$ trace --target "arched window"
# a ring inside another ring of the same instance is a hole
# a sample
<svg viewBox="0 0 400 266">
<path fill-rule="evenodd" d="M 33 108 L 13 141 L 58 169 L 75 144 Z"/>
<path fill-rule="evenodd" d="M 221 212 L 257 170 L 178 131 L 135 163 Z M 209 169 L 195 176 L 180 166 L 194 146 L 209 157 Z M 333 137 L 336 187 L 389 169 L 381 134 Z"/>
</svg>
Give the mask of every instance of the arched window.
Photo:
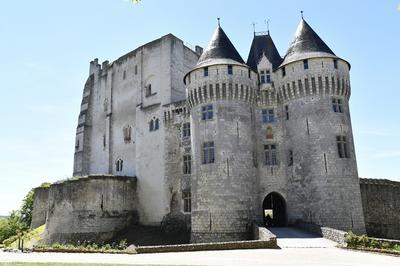
<svg viewBox="0 0 400 266">
<path fill-rule="evenodd" d="M 149 123 L 149 131 L 154 131 L 154 122 L 152 119 Z"/>
<path fill-rule="evenodd" d="M 266 130 L 266 139 L 273 139 L 274 135 L 273 137 L 273 130 L 271 126 L 268 126 Z"/>
<path fill-rule="evenodd" d="M 158 118 L 156 119 L 155 120 L 154 130 L 158 130 L 159 128 L 159 119 Z"/>
<path fill-rule="evenodd" d="M 122 159 L 118 159 L 116 162 L 116 170 L 117 172 L 121 172 L 123 168 L 123 161 Z"/>
</svg>

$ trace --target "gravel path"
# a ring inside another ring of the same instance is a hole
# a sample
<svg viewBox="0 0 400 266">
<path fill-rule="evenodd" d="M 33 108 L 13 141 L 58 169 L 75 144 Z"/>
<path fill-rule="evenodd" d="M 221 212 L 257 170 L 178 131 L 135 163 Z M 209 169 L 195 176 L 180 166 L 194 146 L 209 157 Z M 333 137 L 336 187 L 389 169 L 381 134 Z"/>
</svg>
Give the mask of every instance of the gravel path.
<svg viewBox="0 0 400 266">
<path fill-rule="evenodd" d="M 225 265 L 229 266 L 242 265 L 260 266 L 271 265 L 305 265 L 309 266 L 318 265 L 368 265 L 374 266 L 379 265 L 391 266 L 392 265 L 400 266 L 400 257 L 353 251 L 336 248 L 284 248 L 275 250 L 267 249 L 244 250 L 210 251 L 187 252 L 177 253 L 141 254 L 133 255 L 92 254 L 41 253 L 8 253 L 0 252 L 0 263 L 5 262 L 55 262 L 78 263 L 129 264 L 162 265 Z"/>
</svg>

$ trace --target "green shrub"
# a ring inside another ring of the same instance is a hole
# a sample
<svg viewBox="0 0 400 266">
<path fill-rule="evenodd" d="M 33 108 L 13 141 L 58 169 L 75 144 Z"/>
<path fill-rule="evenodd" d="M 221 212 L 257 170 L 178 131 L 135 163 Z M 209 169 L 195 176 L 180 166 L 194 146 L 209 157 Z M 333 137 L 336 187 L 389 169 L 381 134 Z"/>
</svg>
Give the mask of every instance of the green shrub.
<svg viewBox="0 0 400 266">
<path fill-rule="evenodd" d="M 126 239 L 122 239 L 118 245 L 118 249 L 121 250 L 123 250 L 127 248 L 127 241 Z"/>
</svg>

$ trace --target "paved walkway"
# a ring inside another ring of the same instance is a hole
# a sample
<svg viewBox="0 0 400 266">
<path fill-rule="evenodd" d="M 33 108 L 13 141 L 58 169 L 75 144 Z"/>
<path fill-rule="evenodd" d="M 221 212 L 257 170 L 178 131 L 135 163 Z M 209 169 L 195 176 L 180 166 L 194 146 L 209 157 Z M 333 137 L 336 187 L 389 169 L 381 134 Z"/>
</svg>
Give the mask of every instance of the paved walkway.
<svg viewBox="0 0 400 266">
<path fill-rule="evenodd" d="M 400 257 L 345 250 L 337 248 L 284 248 L 282 249 L 266 249 L 244 250 L 208 251 L 173 253 L 144 254 L 130 255 L 94 254 L 76 254 L 54 253 L 29 253 L 25 254 L 7 253 L 0 252 L 0 265 L 4 262 L 48 262 L 83 263 L 82 265 L 88 263 L 123 264 L 165 265 L 194 265 L 251 266 L 280 265 L 289 266 L 289 265 L 304 266 L 324 265 L 328 266 L 339 265 L 371 266 L 382 265 L 389 266 L 393 265 L 400 266 Z"/>
<path fill-rule="evenodd" d="M 271 227 L 273 228 L 267 228 L 277 236 L 277 243 L 279 247 L 284 248 L 331 248 L 336 246 L 337 244 L 336 242 L 326 239 L 317 235 L 291 227 Z"/>
</svg>

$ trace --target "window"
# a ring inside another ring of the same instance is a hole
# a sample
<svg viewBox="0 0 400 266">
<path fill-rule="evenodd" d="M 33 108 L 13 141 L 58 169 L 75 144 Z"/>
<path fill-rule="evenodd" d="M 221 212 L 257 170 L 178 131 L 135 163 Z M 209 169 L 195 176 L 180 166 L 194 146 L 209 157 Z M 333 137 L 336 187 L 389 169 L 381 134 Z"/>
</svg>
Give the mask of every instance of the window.
<svg viewBox="0 0 400 266">
<path fill-rule="evenodd" d="M 285 67 L 282 67 L 282 77 L 285 77 L 286 76 L 286 72 Z"/>
<path fill-rule="evenodd" d="M 336 69 L 338 69 L 337 59 L 333 59 L 334 67 Z"/>
<path fill-rule="evenodd" d="M 184 155 L 183 158 L 183 174 L 191 174 L 191 155 Z"/>
<path fill-rule="evenodd" d="M 289 120 L 289 109 L 288 105 L 285 105 L 285 108 L 286 120 Z"/>
<path fill-rule="evenodd" d="M 263 123 L 270 123 L 274 122 L 274 110 L 272 109 L 263 109 L 262 112 L 262 119 Z"/>
<path fill-rule="evenodd" d="M 228 74 L 231 75 L 233 74 L 233 69 L 232 65 L 228 65 Z"/>
<path fill-rule="evenodd" d="M 269 145 L 264 145 L 265 160 L 265 164 L 268 165 L 276 165 L 278 164 L 277 161 L 276 144 L 271 144 Z"/>
<path fill-rule="evenodd" d="M 138 68 L 136 64 L 134 70 L 135 75 L 139 74 L 138 73 Z"/>
<path fill-rule="evenodd" d="M 271 83 L 271 79 L 270 70 L 265 70 L 260 71 L 260 83 L 262 84 L 267 83 Z"/>
<path fill-rule="evenodd" d="M 211 142 L 207 142 L 203 143 L 203 157 L 202 155 L 203 160 L 203 164 L 207 164 L 214 163 L 215 159 L 214 147 L 214 143 L 212 140 Z"/>
<path fill-rule="evenodd" d="M 250 80 L 251 76 L 251 70 L 249 68 L 248 73 L 248 77 Z"/>
<path fill-rule="evenodd" d="M 154 131 L 158 130 L 160 125 L 159 124 L 159 119 L 157 118 L 153 118 L 149 123 L 149 131 Z"/>
<path fill-rule="evenodd" d="M 149 123 L 149 131 L 154 131 L 154 122 L 152 119 Z"/>
<path fill-rule="evenodd" d="M 79 149 L 80 145 L 79 138 L 76 142 L 75 149 Z"/>
<path fill-rule="evenodd" d="M 293 166 L 293 151 L 291 150 L 289 150 L 288 157 L 288 166 Z"/>
<path fill-rule="evenodd" d="M 271 79 L 270 70 L 266 70 L 266 83 L 271 83 Z"/>
<path fill-rule="evenodd" d="M 126 71 L 123 71 L 123 80 L 127 79 L 126 78 Z"/>
<path fill-rule="evenodd" d="M 213 119 L 213 106 L 211 105 L 205 105 L 207 106 L 202 106 L 202 120 L 209 120 Z"/>
<path fill-rule="evenodd" d="M 265 72 L 264 71 L 260 71 L 260 83 L 263 84 L 266 82 L 265 79 Z"/>
<path fill-rule="evenodd" d="M 152 95 L 152 88 L 151 84 L 148 84 L 145 88 L 145 96 L 148 97 Z"/>
<path fill-rule="evenodd" d="M 203 71 L 204 69 L 204 76 L 208 76 L 208 67 L 204 67 Z"/>
<path fill-rule="evenodd" d="M 266 139 L 273 139 L 273 130 L 271 126 L 268 126 L 266 130 Z"/>
<path fill-rule="evenodd" d="M 308 69 L 309 69 L 308 60 L 309 59 L 305 59 L 304 61 L 303 59 L 303 66 L 305 70 Z"/>
<path fill-rule="evenodd" d="M 159 128 L 159 119 L 157 119 L 159 118 L 155 119 L 154 128 L 154 130 L 158 130 Z"/>
<path fill-rule="evenodd" d="M 131 128 L 128 124 L 128 126 L 125 126 L 123 129 L 123 134 L 124 142 L 127 143 L 131 141 Z"/>
<path fill-rule="evenodd" d="M 343 113 L 343 103 L 341 99 L 336 98 L 332 98 L 332 105 L 333 111 L 339 113 Z"/>
<path fill-rule="evenodd" d="M 123 161 L 122 159 L 118 159 L 116 162 L 116 170 L 117 172 L 121 172 L 123 169 Z"/>
<path fill-rule="evenodd" d="M 191 192 L 189 191 L 184 191 L 182 192 L 183 206 L 183 212 L 186 213 L 190 213 L 191 211 Z"/>
<path fill-rule="evenodd" d="M 346 136 L 337 136 L 336 139 L 337 139 L 338 153 L 340 158 L 350 158 L 349 153 L 347 140 Z"/>
<path fill-rule="evenodd" d="M 182 136 L 183 138 L 190 137 L 191 133 L 190 130 L 190 123 L 183 123 Z"/>
</svg>

